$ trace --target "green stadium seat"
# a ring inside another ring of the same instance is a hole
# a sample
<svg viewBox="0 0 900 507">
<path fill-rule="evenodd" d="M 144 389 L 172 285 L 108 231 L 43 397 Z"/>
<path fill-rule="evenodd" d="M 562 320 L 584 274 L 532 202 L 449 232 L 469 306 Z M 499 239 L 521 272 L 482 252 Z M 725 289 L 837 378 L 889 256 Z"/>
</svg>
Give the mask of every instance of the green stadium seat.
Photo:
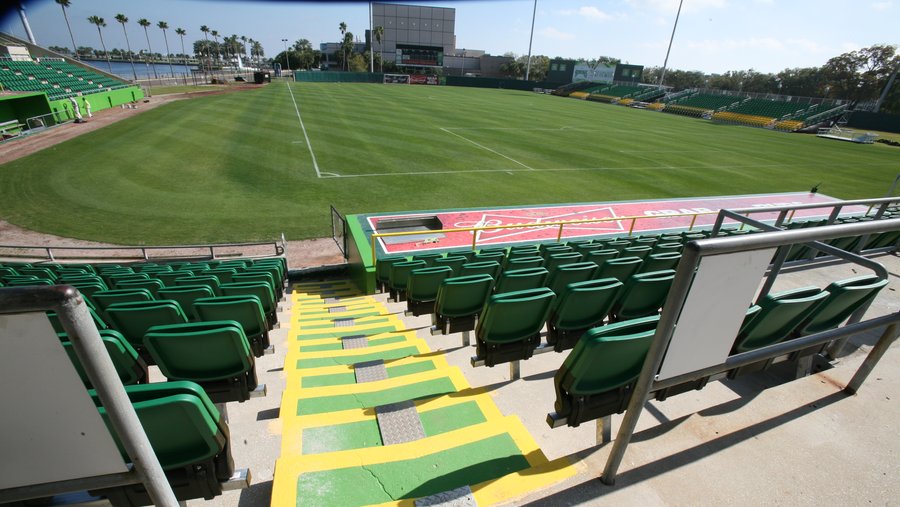
<svg viewBox="0 0 900 507">
<path fill-rule="evenodd" d="M 502 251 L 486 251 L 482 250 L 473 257 L 472 263 L 481 262 L 491 261 L 495 261 L 499 264 L 503 264 L 507 255 Z"/>
<path fill-rule="evenodd" d="M 222 494 L 222 486 L 235 472 L 230 450 L 230 433 L 226 422 L 201 387 L 191 382 L 167 382 L 162 383 L 125 386 L 126 393 L 131 401 L 156 455 L 178 500 L 183 501 L 196 498 L 210 499 Z M 152 503 L 142 484 L 128 486 L 91 490 L 92 495 L 104 497 L 113 505 L 148 505 Z M 89 391 L 103 418 L 118 444 L 118 440 L 109 422 L 106 410 L 101 405 L 96 393 Z M 131 462 L 120 443 L 119 449 L 126 462 Z"/>
<path fill-rule="evenodd" d="M 213 403 L 240 402 L 248 400 L 258 385 L 254 358 L 248 341 L 240 324 L 234 321 L 207 321 L 184 324 L 153 326 L 144 334 L 144 345 L 168 381 L 183 380 L 195 382 L 203 388 Z"/>
<path fill-rule="evenodd" d="M 621 254 L 622 257 L 637 257 L 643 260 L 650 254 L 653 248 L 647 245 L 642 245 L 638 246 L 632 246 L 622 249 Z"/>
<path fill-rule="evenodd" d="M 643 262 L 639 257 L 620 257 L 607 260 L 598 268 L 597 278 L 607 278 L 611 277 L 616 278 L 623 282 L 628 280 L 634 274 L 639 270 Z"/>
<path fill-rule="evenodd" d="M 675 271 L 670 269 L 659 271 L 647 272 L 633 275 L 626 281 L 621 296 L 612 308 L 609 319 L 614 322 L 656 315 L 664 304 L 675 275 Z"/>
<path fill-rule="evenodd" d="M 613 249 L 619 251 L 620 253 L 627 247 L 631 246 L 631 241 L 619 238 L 613 241 L 607 242 L 605 245 L 606 249 Z"/>
<path fill-rule="evenodd" d="M 677 253 L 681 253 L 683 249 L 682 243 L 678 242 L 661 242 L 654 245 L 652 254 L 665 253 L 669 253 L 673 252 Z"/>
<path fill-rule="evenodd" d="M 408 261 L 393 263 L 390 266 L 388 285 L 390 297 L 391 301 L 398 302 L 405 301 L 409 274 L 413 270 L 427 267 L 427 262 L 421 259 L 416 261 Z"/>
<path fill-rule="evenodd" d="M 148 373 L 146 363 L 140 358 L 135 350 L 119 332 L 109 329 L 99 330 L 100 337 L 123 385 L 128 385 L 146 382 Z M 67 335 L 63 333 L 60 337 L 63 345 L 83 383 L 88 389 L 92 387 L 88 378 Z"/>
<path fill-rule="evenodd" d="M 155 297 L 157 297 L 159 290 L 164 287 L 163 282 L 155 278 L 134 280 L 116 280 L 116 289 L 122 289 L 141 288 L 149 290 Z"/>
<path fill-rule="evenodd" d="M 797 335 L 806 335 L 826 331 L 837 327 L 859 308 L 873 300 L 877 295 L 889 282 L 885 279 L 880 280 L 874 275 L 866 275 L 831 283 L 825 290 L 828 295 L 812 314 L 803 321 L 797 329 Z"/>
<path fill-rule="evenodd" d="M 462 331 L 472 331 L 475 327 L 475 321 L 482 310 L 494 284 L 494 280 L 489 274 L 447 278 L 442 283 L 437 294 L 435 304 L 435 312 L 433 316 L 433 325 L 444 334 L 450 334 Z"/>
<path fill-rule="evenodd" d="M 263 307 L 269 329 L 272 329 L 277 323 L 277 304 L 273 290 L 266 282 L 233 282 L 222 284 L 220 288 L 224 296 L 236 296 L 249 295 L 258 297 Z"/>
<path fill-rule="evenodd" d="M 601 325 L 621 293 L 624 284 L 613 278 L 605 278 L 567 284 L 554 305 L 547 323 L 548 334 L 547 339 L 548 344 L 553 345 L 555 352 L 571 349 L 584 333 L 590 328 Z"/>
<path fill-rule="evenodd" d="M 658 271 L 668 269 L 675 269 L 680 261 L 681 257 L 681 253 L 674 252 L 657 253 L 653 253 L 648 256 L 641 265 L 640 272 L 647 272 Z"/>
<path fill-rule="evenodd" d="M 778 343 L 789 337 L 790 333 L 814 311 L 829 295 L 828 291 L 823 291 L 817 287 L 806 287 L 767 295 L 759 302 L 760 311 L 742 327 L 732 349 L 733 354 L 740 353 Z"/>
<path fill-rule="evenodd" d="M 489 367 L 498 364 L 530 358 L 541 339 L 541 331 L 548 317 L 555 295 L 549 288 L 542 288 L 496 294 L 490 297 L 476 326 L 476 354 Z"/>
<path fill-rule="evenodd" d="M 544 287 L 549 274 L 548 269 L 541 267 L 532 267 L 534 268 L 512 269 L 503 271 L 499 277 L 496 284 L 493 289 L 496 294 Z"/>
<path fill-rule="evenodd" d="M 571 283 L 586 281 L 595 278 L 598 268 L 596 264 L 592 262 L 583 262 L 581 263 L 574 263 L 561 265 L 551 271 L 547 283 L 547 287 L 551 289 L 555 294 L 560 294 L 564 291 L 566 286 Z"/>
<path fill-rule="evenodd" d="M 543 267 L 544 263 L 544 259 L 542 257 L 535 255 L 527 257 L 517 257 L 507 260 L 506 265 L 506 269 L 515 270 L 536 267 Z"/>
<path fill-rule="evenodd" d="M 541 255 L 546 262 L 552 255 L 566 253 L 575 252 L 574 248 L 566 245 L 561 245 L 557 246 L 553 246 L 545 248 L 541 251 Z"/>
<path fill-rule="evenodd" d="M 221 296 L 210 298 L 198 298 L 194 303 L 193 310 L 198 320 L 203 322 L 233 320 L 240 324 L 251 346 L 254 356 L 259 357 L 265 354 L 270 345 L 268 327 L 261 301 L 257 296 Z"/>
<path fill-rule="evenodd" d="M 598 267 L 603 264 L 606 260 L 616 258 L 620 255 L 619 250 L 613 249 L 598 249 L 586 253 L 584 261 L 592 262 L 598 265 Z"/>
<path fill-rule="evenodd" d="M 175 278 L 175 286 L 206 286 L 217 296 L 221 295 L 221 290 L 220 286 L 221 284 L 216 276 L 212 275 L 207 276 L 203 275 L 195 275 L 195 276 Z"/>
<path fill-rule="evenodd" d="M 481 274 L 485 274 L 490 275 L 493 279 L 497 278 L 500 272 L 500 262 L 492 260 L 490 261 L 472 262 L 462 265 L 460 272 L 460 276 L 471 276 Z"/>
<path fill-rule="evenodd" d="M 444 255 L 440 253 L 422 253 L 413 256 L 412 261 L 416 261 L 421 260 L 425 261 L 426 265 L 425 267 L 430 267 L 434 265 L 435 260 L 444 257 Z"/>
<path fill-rule="evenodd" d="M 444 280 L 453 276 L 453 269 L 447 265 L 438 267 L 428 267 L 411 270 L 407 281 L 407 311 L 415 316 L 433 313 L 438 291 Z"/>
<path fill-rule="evenodd" d="M 276 300 L 281 300 L 283 295 L 283 286 L 268 272 L 257 271 L 251 272 L 238 273 L 232 277 L 234 283 L 259 282 L 265 282 L 271 287 L 275 295 Z M 278 291 L 280 287 L 281 292 Z"/>
<path fill-rule="evenodd" d="M 233 281 L 233 276 L 237 274 L 237 270 L 233 268 L 224 268 L 218 267 L 216 268 L 207 270 L 203 272 L 203 274 L 209 276 L 209 275 L 216 276 L 221 284 L 232 283 Z"/>
<path fill-rule="evenodd" d="M 451 267 L 454 277 L 460 273 L 462 265 L 466 263 L 467 261 L 465 257 L 457 255 L 449 255 L 449 254 L 445 257 L 435 259 L 434 264 L 435 267 L 447 266 Z"/>
<path fill-rule="evenodd" d="M 633 383 L 639 374 L 656 330 L 659 317 L 653 316 L 594 328 L 586 332 L 576 344 L 554 376 L 556 392 L 555 410 L 558 417 L 565 418 L 569 426 L 576 427 L 582 423 L 624 411 L 631 397 Z"/>
<path fill-rule="evenodd" d="M 179 303 L 189 320 L 196 320 L 196 316 L 193 311 L 193 305 L 196 300 L 200 298 L 210 298 L 216 296 L 208 285 L 182 285 L 184 286 L 167 287 L 159 290 L 158 296 L 161 299 L 173 300 Z"/>
<path fill-rule="evenodd" d="M 160 325 L 186 323 L 187 319 L 180 306 L 175 300 L 154 300 L 146 301 L 119 302 L 107 306 L 105 310 L 110 326 L 121 333 L 147 363 L 152 365 L 152 359 L 143 348 L 143 336 L 150 327 Z"/>
<path fill-rule="evenodd" d="M 143 301 L 151 301 L 155 299 L 153 295 L 149 290 L 140 288 L 135 288 L 131 289 L 115 289 L 103 291 L 99 291 L 92 294 L 91 299 L 95 305 L 100 314 L 105 316 L 106 308 L 113 304 L 117 303 Z"/>
<path fill-rule="evenodd" d="M 567 264 L 578 263 L 582 262 L 582 257 L 580 253 L 569 250 L 571 251 L 560 253 L 554 253 L 545 258 L 544 267 L 550 272 L 554 271 L 559 266 Z"/>
</svg>

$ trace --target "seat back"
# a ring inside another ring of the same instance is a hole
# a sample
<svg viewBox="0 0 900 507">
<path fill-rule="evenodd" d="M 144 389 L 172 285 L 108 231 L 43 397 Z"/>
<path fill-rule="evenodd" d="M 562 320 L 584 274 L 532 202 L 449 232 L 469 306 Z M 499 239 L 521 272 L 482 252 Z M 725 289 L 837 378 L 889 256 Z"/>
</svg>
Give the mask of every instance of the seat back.
<svg viewBox="0 0 900 507">
<path fill-rule="evenodd" d="M 544 264 L 544 260 L 541 256 L 535 255 L 524 257 L 518 257 L 506 260 L 506 269 L 515 270 L 534 267 L 542 267 Z"/>
<path fill-rule="evenodd" d="M 444 255 L 440 253 L 423 253 L 412 256 L 412 260 L 415 261 L 422 260 L 426 262 L 426 267 L 430 267 L 434 265 L 435 260 L 444 257 Z"/>
<path fill-rule="evenodd" d="M 121 289 L 140 288 L 149 290 L 155 297 L 158 295 L 158 291 L 164 286 L 160 280 L 153 278 L 149 279 L 139 280 L 118 280 L 116 283 L 116 288 Z"/>
<path fill-rule="evenodd" d="M 105 313 L 105 309 L 109 306 L 116 303 L 130 302 L 151 301 L 155 299 L 149 290 L 141 288 L 131 288 L 129 289 L 117 289 L 94 292 L 91 297 L 91 299 L 99 311 Z"/>
<path fill-rule="evenodd" d="M 544 267 L 551 272 L 558 266 L 566 264 L 578 263 L 582 261 L 582 257 L 580 253 L 572 251 L 561 253 L 554 253 L 545 259 Z"/>
<path fill-rule="evenodd" d="M 544 248 L 541 252 L 541 256 L 543 257 L 545 261 L 551 257 L 549 256 L 565 253 L 575 252 L 574 248 L 569 246 L 563 245 L 556 246 L 552 246 Z"/>
<path fill-rule="evenodd" d="M 739 353 L 777 343 L 787 338 L 790 334 L 822 301 L 828 297 L 829 293 L 816 287 L 807 287 L 776 293 L 770 293 L 759 302 L 760 311 L 755 316 L 742 326 L 734 345 L 732 353 Z"/>
<path fill-rule="evenodd" d="M 601 265 L 597 274 L 597 278 L 607 278 L 612 277 L 624 282 L 639 270 L 643 261 L 640 257 L 631 257 L 621 257 L 607 260 Z"/>
<path fill-rule="evenodd" d="M 233 282 L 233 276 L 237 274 L 237 270 L 233 268 L 224 268 L 218 267 L 203 272 L 204 275 L 211 275 L 216 276 L 220 283 L 221 284 L 229 283 Z"/>
<path fill-rule="evenodd" d="M 207 285 L 181 285 L 183 286 L 170 287 L 159 290 L 159 298 L 177 301 L 187 316 L 192 319 L 194 318 L 193 303 L 200 298 L 204 298 L 215 297 L 212 289 Z"/>
<path fill-rule="evenodd" d="M 449 253 L 447 257 L 439 258 L 434 260 L 434 266 L 436 267 L 447 266 L 451 268 L 454 276 L 458 274 L 461 270 L 461 266 L 467 262 L 467 259 L 465 257 L 457 255 L 449 255 Z"/>
<path fill-rule="evenodd" d="M 481 274 L 486 274 L 490 276 L 494 279 L 498 277 L 500 270 L 500 266 L 499 262 L 493 260 L 491 261 L 472 262 L 464 264 L 461 268 L 460 273 L 461 276 L 471 276 Z"/>
<path fill-rule="evenodd" d="M 555 377 L 556 389 L 575 395 L 590 395 L 614 390 L 634 381 L 639 374 L 655 332 L 659 319 L 658 315 L 590 329 L 578 342 L 562 364 Z"/>
<path fill-rule="evenodd" d="M 532 267 L 534 268 L 514 269 L 510 269 L 503 272 L 500 276 L 494 288 L 494 293 L 500 293 L 517 291 L 543 287 L 549 275 L 549 271 L 545 268 L 541 267 Z"/>
<path fill-rule="evenodd" d="M 592 262 L 583 262 L 579 263 L 564 264 L 551 271 L 547 283 L 547 287 L 551 289 L 554 293 L 561 294 L 568 284 L 593 279 L 598 269 L 597 265 Z"/>
<path fill-rule="evenodd" d="M 620 254 L 624 257 L 637 257 L 643 259 L 647 257 L 652 251 L 652 247 L 647 245 L 643 245 L 635 244 L 637 245 L 624 248 Z"/>
<path fill-rule="evenodd" d="M 436 314 L 449 317 L 461 317 L 478 314 L 484 306 L 495 280 L 489 275 L 481 274 L 477 275 L 447 278 L 442 282 L 436 297 L 435 310 Z"/>
<path fill-rule="evenodd" d="M 640 272 L 647 272 L 658 271 L 668 269 L 675 269 L 681 258 L 681 253 L 674 251 L 659 253 L 651 253 L 644 261 L 641 265 Z"/>
<path fill-rule="evenodd" d="M 555 294 L 549 288 L 538 288 L 500 294 L 496 294 L 490 297 L 476 328 L 476 338 L 487 343 L 508 343 L 524 339 L 539 333 L 547 319 Z"/>
<path fill-rule="evenodd" d="M 599 266 L 609 259 L 617 258 L 620 254 L 619 250 L 613 249 L 598 249 L 587 252 L 585 256 L 585 261 L 593 262 Z"/>
<path fill-rule="evenodd" d="M 876 297 L 879 291 L 889 283 L 887 279 L 880 280 L 874 275 L 867 275 L 834 282 L 824 289 L 830 294 L 798 328 L 798 333 L 804 335 L 816 333 L 835 328 L 839 325 L 858 309 Z"/>
<path fill-rule="evenodd" d="M 473 259 L 473 262 L 495 261 L 499 263 L 503 263 L 505 261 L 506 255 L 504 251 L 494 250 L 482 250 L 476 254 Z"/>
<path fill-rule="evenodd" d="M 241 326 L 236 321 L 209 321 L 184 324 L 157 326 L 150 328 L 144 336 L 144 345 L 153 358 L 165 377 L 170 380 L 187 380 L 199 382 L 227 379 L 247 372 L 254 364 L 250 346 Z"/>
<path fill-rule="evenodd" d="M 423 260 L 419 260 L 415 261 L 409 261 L 399 262 L 391 264 L 390 268 L 388 285 L 392 291 L 397 290 L 405 291 L 407 288 L 407 283 L 410 272 L 415 269 L 425 268 L 427 263 Z"/>
<path fill-rule="evenodd" d="M 193 308 L 198 320 L 206 322 L 213 321 L 235 321 L 240 325 L 248 339 L 267 333 L 267 326 L 262 304 L 257 296 L 240 295 L 242 296 L 221 296 L 209 298 L 200 298 L 195 300 Z"/>
<path fill-rule="evenodd" d="M 607 242 L 605 245 L 606 249 L 612 249 L 616 250 L 620 252 L 625 248 L 631 246 L 631 241 L 619 238 L 615 240 Z"/>
<path fill-rule="evenodd" d="M 100 337 L 121 381 L 125 385 L 131 385 L 145 380 L 147 376 L 147 366 L 138 356 L 137 352 L 119 332 L 109 329 L 99 330 Z M 92 386 L 81 364 L 68 337 L 63 334 L 61 337 L 63 346 L 68 354 L 76 370 L 87 388 Z"/>
<path fill-rule="evenodd" d="M 113 328 L 121 333 L 135 349 L 140 351 L 143 347 L 143 335 L 151 326 L 160 325 L 186 323 L 187 319 L 178 302 L 171 300 L 155 300 L 151 301 L 122 302 L 109 305 L 105 311 Z"/>
<path fill-rule="evenodd" d="M 665 301 L 675 276 L 675 271 L 670 269 L 632 275 L 626 283 L 621 296 L 612 309 L 612 319 L 618 321 L 656 315 Z"/>
<path fill-rule="evenodd" d="M 410 301 L 432 301 L 436 299 L 438 291 L 443 281 L 447 278 L 451 277 L 453 272 L 452 268 L 448 266 L 442 266 L 438 267 L 430 267 L 415 269 L 409 273 L 407 285 L 407 299 Z"/>
<path fill-rule="evenodd" d="M 583 329 L 599 325 L 610 311 L 613 305 L 621 294 L 624 284 L 613 278 L 604 278 L 568 284 L 555 303 L 550 319 L 553 327 L 560 330 Z"/>
<path fill-rule="evenodd" d="M 269 285 L 264 282 L 231 282 L 233 283 L 222 284 L 220 288 L 222 292 L 223 296 L 255 296 L 259 299 L 265 313 L 268 315 L 277 311 L 277 305 L 274 293 Z"/>
<path fill-rule="evenodd" d="M 675 252 L 680 254 L 683 249 L 683 246 L 681 242 L 662 242 L 654 245 L 652 254 Z"/>
</svg>

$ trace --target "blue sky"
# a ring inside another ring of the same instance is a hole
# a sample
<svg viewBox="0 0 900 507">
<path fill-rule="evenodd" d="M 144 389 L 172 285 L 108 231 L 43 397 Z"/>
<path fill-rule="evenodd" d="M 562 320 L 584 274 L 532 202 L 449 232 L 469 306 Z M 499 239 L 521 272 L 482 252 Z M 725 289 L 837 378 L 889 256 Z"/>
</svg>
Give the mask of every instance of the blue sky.
<svg viewBox="0 0 900 507">
<path fill-rule="evenodd" d="M 716 72 L 753 68 L 765 72 L 776 72 L 785 68 L 819 66 L 833 56 L 877 43 L 900 44 L 900 0 L 685 0 L 669 64 L 670 68 Z M 163 19 L 171 28 L 182 27 L 188 31 L 186 43 L 203 37 L 198 27 L 205 24 L 225 35 L 243 35 L 261 41 L 269 57 L 283 50 L 281 39 L 308 39 L 315 44 L 339 39 L 338 23 L 347 22 L 350 31 L 362 37 L 368 25 L 368 4 L 364 2 L 270 2 L 227 0 L 71 0 L 69 15 L 78 45 L 100 47 L 96 28 L 85 21 L 90 14 L 104 17 L 108 25 L 103 34 L 108 47 L 125 47 L 124 35 L 114 16 L 121 12 L 130 18 L 129 33 L 135 51 L 146 44 L 136 20 L 143 17 L 154 23 L 149 36 L 154 52 L 163 50 L 163 34 L 154 25 Z M 532 53 L 577 58 L 592 58 L 603 55 L 646 66 L 662 65 L 679 0 L 646 0 L 562 1 L 539 0 Z M 420 2 L 424 5 L 456 8 L 457 47 L 484 50 L 492 54 L 527 54 L 533 1 L 504 1 Z M 26 0 L 27 14 L 37 41 L 43 45 L 70 45 L 60 8 L 53 0 Z M 5 13 L 0 25 L 2 31 L 25 36 L 15 11 Z M 176 36 L 170 31 L 169 44 L 172 52 L 181 51 Z"/>
</svg>

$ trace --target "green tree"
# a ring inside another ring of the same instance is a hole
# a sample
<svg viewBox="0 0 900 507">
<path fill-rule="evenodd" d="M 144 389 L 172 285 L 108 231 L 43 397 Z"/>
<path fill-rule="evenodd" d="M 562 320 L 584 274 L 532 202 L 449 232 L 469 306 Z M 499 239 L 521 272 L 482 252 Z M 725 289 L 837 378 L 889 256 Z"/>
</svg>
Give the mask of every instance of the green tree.
<svg viewBox="0 0 900 507">
<path fill-rule="evenodd" d="M 347 24 L 343 21 L 339 23 L 339 28 L 342 38 L 342 43 L 341 47 L 342 51 L 343 59 L 342 61 L 346 61 L 347 57 L 347 53 L 345 52 L 346 40 L 347 28 Z"/>
<path fill-rule="evenodd" d="M 73 45 L 72 47 L 75 52 L 75 57 L 78 58 L 78 53 L 77 48 L 71 28 L 67 15 L 67 9 L 71 4 L 70 0 L 55 0 L 57 4 L 61 6 L 67 28 L 70 35 L 70 38 Z"/>
<path fill-rule="evenodd" d="M 171 61 L 169 57 L 170 53 L 168 44 L 167 39 L 167 30 L 169 27 L 166 21 L 160 21 L 157 23 L 157 27 L 162 30 L 164 36 L 164 40 L 166 49 L 166 59 L 170 67 L 170 73 L 174 78 L 175 74 Z"/>
<path fill-rule="evenodd" d="M 136 71 L 134 65 L 132 53 L 130 46 L 130 43 L 125 25 L 128 21 L 128 19 L 125 15 L 120 13 L 115 16 L 116 21 L 122 25 L 124 36 L 125 34 L 127 48 L 131 65 L 134 80 L 137 81 Z"/>
<path fill-rule="evenodd" d="M 179 27 L 175 29 L 175 33 L 180 37 L 182 50 L 183 64 L 188 65 L 186 60 L 187 56 L 185 53 L 184 42 L 184 36 L 188 33 L 184 29 Z"/>
<path fill-rule="evenodd" d="M 210 47 L 208 37 L 210 30 L 207 25 L 202 25 L 200 29 L 204 36 L 206 42 L 203 46 L 206 50 L 207 59 L 206 57 L 207 64 L 207 68 L 211 69 L 211 65 L 210 58 L 211 58 L 210 51 Z M 203 53 L 200 53 L 201 58 Z M 197 50 L 195 49 L 195 54 Z M 196 48 L 196 43 L 195 44 L 195 48 Z"/>
<path fill-rule="evenodd" d="M 217 30 L 211 30 L 211 32 L 210 32 L 213 37 L 215 41 L 214 50 L 215 48 L 215 61 L 218 66 L 220 50 L 221 48 L 219 42 L 219 34 Z"/>
<path fill-rule="evenodd" d="M 251 51 L 256 54 L 257 64 L 259 65 L 262 57 L 264 56 L 264 49 L 259 41 L 252 41 L 251 46 Z"/>
<path fill-rule="evenodd" d="M 822 69 L 824 79 L 831 88 L 831 94 L 838 97 L 856 101 L 877 99 L 887 82 L 892 72 L 900 63 L 900 57 L 896 53 L 897 46 L 877 44 L 870 47 L 842 54 L 828 60 Z"/>
<path fill-rule="evenodd" d="M 380 72 L 384 73 L 383 60 L 383 51 L 382 40 L 384 33 L 384 26 L 376 26 L 373 33 L 375 41 L 378 43 L 379 47 Z"/>
<path fill-rule="evenodd" d="M 136 22 L 144 29 L 145 33 L 146 40 L 148 45 L 148 53 L 146 61 L 145 59 L 145 64 L 148 70 L 148 75 L 151 67 L 149 60 L 153 55 L 152 49 L 150 44 L 148 31 L 147 28 L 152 24 L 147 19 L 141 18 Z M 154 65 L 152 66 L 154 77 L 158 79 L 158 76 Z"/>
<path fill-rule="evenodd" d="M 242 43 L 242 56 L 247 56 L 248 46 L 247 46 L 249 39 L 245 36 L 241 36 L 240 39 Z M 249 56 L 247 60 L 249 64 Z"/>
<path fill-rule="evenodd" d="M 102 32 L 101 28 L 106 26 L 105 20 L 101 17 L 95 16 L 88 17 L 89 24 L 90 23 L 97 26 L 98 32 L 103 50 L 103 52 L 106 56 L 109 72 L 112 73 L 111 65 L 108 52 L 106 50 L 105 43 L 102 36 Z"/>
</svg>

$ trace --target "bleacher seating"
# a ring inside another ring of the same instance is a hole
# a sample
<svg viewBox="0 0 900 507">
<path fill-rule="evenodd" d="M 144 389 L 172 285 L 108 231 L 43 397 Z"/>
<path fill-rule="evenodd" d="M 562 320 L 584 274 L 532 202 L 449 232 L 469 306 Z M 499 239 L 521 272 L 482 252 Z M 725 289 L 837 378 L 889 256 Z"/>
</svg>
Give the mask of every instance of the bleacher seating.
<svg viewBox="0 0 900 507">
<path fill-rule="evenodd" d="M 40 61 L 17 61 L 3 58 L 0 62 L 0 83 L 4 88 L 14 91 L 27 91 L 46 92 L 50 100 L 62 99 L 76 94 L 107 90 L 127 86 L 125 82 L 91 71 L 65 61 L 54 59 L 44 59 Z"/>
</svg>

